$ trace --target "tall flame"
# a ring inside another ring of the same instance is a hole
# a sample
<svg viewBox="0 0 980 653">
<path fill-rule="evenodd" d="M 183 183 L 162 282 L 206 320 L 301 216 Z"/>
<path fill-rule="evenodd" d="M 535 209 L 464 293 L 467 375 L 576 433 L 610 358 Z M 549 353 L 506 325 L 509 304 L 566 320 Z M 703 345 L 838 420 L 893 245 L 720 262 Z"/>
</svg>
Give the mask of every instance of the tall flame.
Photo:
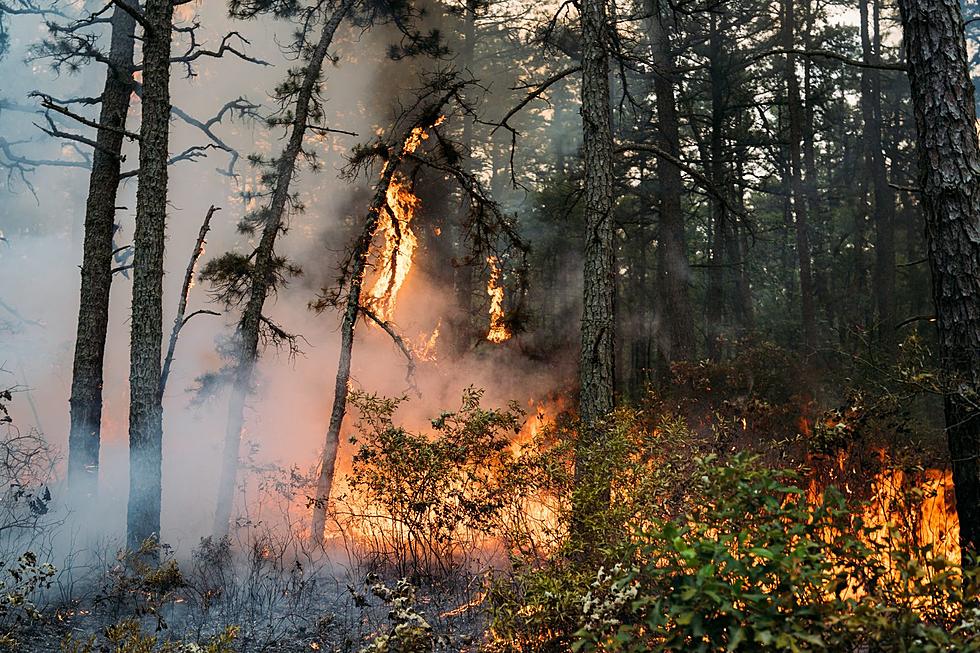
<svg viewBox="0 0 980 653">
<path fill-rule="evenodd" d="M 504 289 L 500 282 L 501 274 L 497 258 L 491 255 L 487 259 L 490 271 L 487 287 L 487 293 L 490 298 L 489 314 L 490 318 L 490 324 L 486 339 L 494 343 L 501 343 L 511 338 L 512 334 L 504 321 L 503 301 L 504 297 Z"/>
<path fill-rule="evenodd" d="M 411 269 L 413 256 L 418 244 L 417 239 L 411 227 L 411 223 L 421 202 L 412 192 L 407 181 L 394 175 L 387 190 L 387 203 L 390 211 L 382 211 L 376 233 L 382 234 L 383 240 L 379 257 L 381 269 L 379 274 L 368 294 L 370 303 L 380 318 L 386 321 L 392 318 L 395 307 L 398 293 L 408 276 Z"/>
<path fill-rule="evenodd" d="M 385 321 L 390 320 L 394 313 L 398 292 L 409 275 L 418 241 L 410 225 L 422 201 L 412 192 L 410 183 L 396 173 L 392 177 L 386 193 L 387 210 L 381 210 L 375 235 L 381 234 L 383 241 L 378 256 L 380 271 L 368 294 L 367 301 L 379 318 Z M 403 143 L 403 154 L 413 153 L 429 136 L 425 127 L 415 127 Z M 438 126 L 446 118 L 442 115 L 433 125 Z"/>
</svg>

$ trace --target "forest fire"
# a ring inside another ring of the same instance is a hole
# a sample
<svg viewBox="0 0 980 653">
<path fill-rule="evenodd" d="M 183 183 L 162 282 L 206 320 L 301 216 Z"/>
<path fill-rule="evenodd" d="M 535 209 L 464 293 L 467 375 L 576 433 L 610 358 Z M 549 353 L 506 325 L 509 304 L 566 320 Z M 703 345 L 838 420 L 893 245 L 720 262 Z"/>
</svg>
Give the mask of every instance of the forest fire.
<svg viewBox="0 0 980 653">
<path fill-rule="evenodd" d="M 581 2 L 229 2 L 224 11 L 198 0 L 91 3 L 12 0 L 0 4 L 0 165 L 6 181 L 0 219 L 0 470 L 0 644 L 19 650 L 476 652 L 749 651 L 980 653 L 980 484 L 975 483 L 980 443 L 980 282 L 970 262 L 980 260 L 980 143 L 976 121 L 980 23 L 969 3 L 940 0 L 735 3 Z"/>
<path fill-rule="evenodd" d="M 490 324 L 486 339 L 491 342 L 498 344 L 506 341 L 511 338 L 512 334 L 509 328 L 504 322 L 503 302 L 504 298 L 504 289 L 501 283 L 501 271 L 499 267 L 497 256 L 488 256 L 487 261 L 489 268 L 489 276 L 487 286 L 487 293 L 490 299 L 489 314 Z"/>
<path fill-rule="evenodd" d="M 860 461 L 857 454 L 841 450 L 831 458 L 829 467 L 825 466 L 811 478 L 807 491 L 807 500 L 812 505 L 820 504 L 827 485 L 836 485 L 849 501 L 861 508 L 854 515 L 861 528 L 855 533 L 875 550 L 886 571 L 898 582 L 902 561 L 902 547 L 912 547 L 928 559 L 944 559 L 959 565 L 961 557 L 958 518 L 955 509 L 952 475 L 949 470 L 933 469 L 902 469 L 886 449 L 878 449 L 872 453 L 870 460 Z M 869 481 L 865 477 L 867 467 L 877 470 Z M 829 538 L 839 537 L 842 533 L 828 533 Z"/>
</svg>

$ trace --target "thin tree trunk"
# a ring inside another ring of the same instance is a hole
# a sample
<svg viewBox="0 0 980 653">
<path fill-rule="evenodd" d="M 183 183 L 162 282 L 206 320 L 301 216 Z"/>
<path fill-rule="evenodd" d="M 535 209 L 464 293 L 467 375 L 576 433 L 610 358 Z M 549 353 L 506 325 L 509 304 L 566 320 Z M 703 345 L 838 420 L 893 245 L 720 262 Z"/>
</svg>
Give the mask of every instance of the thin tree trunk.
<svg viewBox="0 0 980 653">
<path fill-rule="evenodd" d="M 147 539 L 160 537 L 162 441 L 162 411 L 160 389 L 162 336 L 162 298 L 168 181 L 168 153 L 170 106 L 170 64 L 173 4 L 168 0 L 147 0 L 145 12 L 146 24 L 143 34 L 143 82 L 139 180 L 137 196 L 131 332 L 130 397 L 129 435 L 130 445 L 130 488 L 127 515 L 127 542 L 135 550 Z"/>
<path fill-rule="evenodd" d="M 606 43 L 609 28 L 605 0 L 584 0 L 580 5 L 582 33 L 582 123 L 584 142 L 586 236 L 585 240 L 584 295 L 580 368 L 580 405 L 581 431 L 576 453 L 576 485 L 596 488 L 577 497 L 573 528 L 577 535 L 584 538 L 592 531 L 591 519 L 608 503 L 608 480 L 600 477 L 605 471 L 596 453 L 602 438 L 601 423 L 614 408 L 615 366 L 614 338 L 616 329 L 615 310 L 616 281 L 614 272 L 612 135 L 609 78 L 609 63 Z"/>
<path fill-rule="evenodd" d="M 104 355 L 108 325 L 115 209 L 125 125 L 130 103 L 136 19 L 120 7 L 115 7 L 111 21 L 112 34 L 99 120 L 103 127 L 97 133 L 86 205 L 79 308 L 70 402 L 71 411 L 68 466 L 69 494 L 83 505 L 97 493 L 101 426 Z"/>
<path fill-rule="evenodd" d="M 874 303 L 876 312 L 878 339 L 879 343 L 886 354 L 893 355 L 896 349 L 895 314 L 896 257 L 895 246 L 895 199 L 894 192 L 889 185 L 883 151 L 880 71 L 866 67 L 861 74 L 861 107 L 864 125 L 866 156 L 873 188 L 873 222 L 875 229 Z M 880 61 L 880 20 L 877 0 L 861 0 L 860 4 L 862 49 L 864 62 L 875 64 Z M 873 24 L 873 41 L 869 23 Z M 873 11 L 869 13 L 869 3 L 873 5 Z"/>
<path fill-rule="evenodd" d="M 750 276 L 747 259 L 750 248 L 749 239 L 749 229 L 740 218 L 733 225 L 734 234 L 732 241 L 734 249 L 732 260 L 737 262 L 738 268 L 735 274 L 737 305 L 736 315 L 743 334 L 753 331 L 755 325 L 753 301 Z M 737 145 L 733 152 L 733 157 L 735 169 L 732 190 L 740 215 L 746 215 L 745 190 L 742 184 L 746 177 L 745 166 L 748 159 L 744 145 Z M 746 118 L 744 109 L 740 109 L 737 115 L 736 143 L 745 133 Z"/>
<path fill-rule="evenodd" d="M 236 334 L 239 349 L 233 374 L 214 525 L 214 536 L 221 538 L 227 536 L 233 507 L 239 460 L 239 454 L 246 399 L 250 391 L 258 349 L 258 344 L 265 300 L 274 284 L 277 271 L 277 264 L 274 249 L 276 239 L 282 230 L 292 181 L 310 119 L 311 103 L 319 83 L 324 61 L 335 34 L 344 17 L 357 0 L 345 0 L 324 25 L 321 34 L 304 71 L 302 86 L 297 94 L 288 143 L 277 162 L 272 198 L 264 219 L 262 235 L 254 256 L 248 301 L 240 319 Z"/>
<path fill-rule="evenodd" d="M 925 215 L 928 256 L 933 275 L 933 295 L 937 313 L 941 364 L 947 385 L 945 400 L 946 429 L 952 466 L 964 561 L 980 552 L 980 410 L 976 404 L 980 385 L 980 154 L 977 135 L 974 87 L 970 79 L 963 21 L 958 0 L 898 0 L 903 22 L 921 169 L 921 198 Z"/>
<path fill-rule="evenodd" d="M 660 337 L 661 357 L 664 363 L 690 359 L 694 354 L 694 325 L 688 285 L 691 274 L 686 249 L 685 223 L 681 199 L 684 189 L 680 169 L 672 163 L 661 159 L 657 167 L 661 195 L 660 208 L 660 232 L 658 241 L 658 254 L 660 273 L 660 320 L 666 327 L 666 337 Z M 666 9 L 660 5 L 660 0 L 646 0 L 646 6 L 651 16 L 648 25 L 654 60 L 654 90 L 656 95 L 660 148 L 680 159 L 679 123 L 674 92 L 674 59 L 663 13 Z"/>
<path fill-rule="evenodd" d="M 803 171 L 802 148 L 804 120 L 804 110 L 800 95 L 799 81 L 796 72 L 796 56 L 791 53 L 786 55 L 785 76 L 789 124 L 789 158 L 792 211 L 794 218 L 801 304 L 802 332 L 802 344 L 807 351 L 812 351 L 816 345 L 815 307 L 808 223 L 808 204 Z M 783 0 L 782 46 L 788 51 L 794 50 L 795 15 L 794 0 Z"/>
<path fill-rule="evenodd" d="M 389 161 L 378 185 L 362 232 L 352 251 L 349 286 L 346 297 L 341 332 L 341 345 L 337 373 L 335 379 L 334 399 L 319 470 L 312 522 L 311 534 L 315 543 L 322 544 L 330 495 L 334 482 L 336 463 L 340 439 L 340 431 L 346 414 L 355 327 L 361 308 L 360 300 L 370 247 L 382 212 L 387 210 L 387 194 L 396 166 Z"/>
</svg>

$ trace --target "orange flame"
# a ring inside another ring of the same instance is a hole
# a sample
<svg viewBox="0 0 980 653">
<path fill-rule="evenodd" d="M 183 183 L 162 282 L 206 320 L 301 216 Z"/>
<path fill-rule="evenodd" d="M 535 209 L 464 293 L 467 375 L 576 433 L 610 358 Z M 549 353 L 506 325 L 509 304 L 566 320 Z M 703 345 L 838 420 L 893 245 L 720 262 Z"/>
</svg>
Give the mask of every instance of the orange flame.
<svg viewBox="0 0 980 653">
<path fill-rule="evenodd" d="M 426 334 L 422 333 L 415 342 L 410 343 L 410 348 L 414 357 L 420 361 L 427 362 L 436 360 L 436 346 L 440 334 L 441 324 L 441 320 L 437 324 L 433 332 L 427 336 Z"/>
<path fill-rule="evenodd" d="M 385 321 L 390 320 L 394 313 L 398 293 L 409 275 L 418 241 L 411 224 L 422 201 L 412 192 L 410 183 L 396 173 L 392 177 L 386 192 L 386 207 L 381 212 L 375 234 L 382 234 L 382 246 L 378 256 L 380 271 L 368 294 L 367 303 L 372 306 L 379 318 Z M 413 153 L 429 136 L 425 127 L 415 127 L 403 143 L 403 154 Z M 439 126 L 446 118 L 442 115 L 432 126 Z"/>
<path fill-rule="evenodd" d="M 490 318 L 490 326 L 486 339 L 491 342 L 499 344 L 511 338 L 512 334 L 504 321 L 503 301 L 504 297 L 504 289 L 500 282 L 501 274 L 497 258 L 493 256 L 488 256 L 487 261 L 490 267 L 490 274 L 487 286 L 487 293 L 490 298 L 489 314 Z"/>
<path fill-rule="evenodd" d="M 393 177 L 387 191 L 387 200 L 388 210 L 383 211 L 380 217 L 376 233 L 382 234 L 383 242 L 379 257 L 382 267 L 378 276 L 368 294 L 370 303 L 374 308 L 380 319 L 387 321 L 393 316 L 398 293 L 408 276 L 411 269 L 413 256 L 418 244 L 417 239 L 411 227 L 411 223 L 421 202 L 412 192 L 408 183 L 399 177 Z"/>
</svg>

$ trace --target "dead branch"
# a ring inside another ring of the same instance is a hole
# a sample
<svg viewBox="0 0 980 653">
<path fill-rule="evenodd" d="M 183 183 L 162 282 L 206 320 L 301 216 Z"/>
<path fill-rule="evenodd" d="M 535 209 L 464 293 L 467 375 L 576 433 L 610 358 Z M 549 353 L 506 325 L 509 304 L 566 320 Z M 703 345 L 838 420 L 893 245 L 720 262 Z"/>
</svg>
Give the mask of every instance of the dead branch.
<svg viewBox="0 0 980 653">
<path fill-rule="evenodd" d="M 406 381 L 414 392 L 421 398 L 421 392 L 417 385 L 415 378 L 416 363 L 410 349 L 405 341 L 395 330 L 391 323 L 380 318 L 368 308 L 361 306 L 359 311 L 374 322 L 387 333 L 406 358 L 407 362 Z"/>
<path fill-rule="evenodd" d="M 696 169 L 669 152 L 653 144 L 645 143 L 626 143 L 619 146 L 615 149 L 615 153 L 636 152 L 649 152 L 670 163 L 689 175 L 692 179 L 708 193 L 723 203 L 726 209 L 744 220 L 749 221 L 748 216 L 739 208 L 731 204 L 724 194 L 718 190 L 712 182 Z"/>
<path fill-rule="evenodd" d="M 36 91 L 30 94 L 31 97 L 38 97 L 41 101 L 41 106 L 45 108 L 70 118 L 86 126 L 96 129 L 105 129 L 120 134 L 133 141 L 137 141 L 141 138 L 138 134 L 122 129 L 107 125 L 103 125 L 98 122 L 75 113 L 56 103 L 52 97 Z"/>
<path fill-rule="evenodd" d="M 189 292 L 193 281 L 194 272 L 198 261 L 204 250 L 206 236 L 210 228 L 210 223 L 214 213 L 221 209 L 211 204 L 202 225 L 188 264 L 186 269 L 179 300 L 178 307 L 170 337 L 167 351 L 163 364 L 160 378 L 159 391 L 160 396 L 163 396 L 170 371 L 178 338 L 181 330 L 193 316 L 201 313 L 220 314 L 212 311 L 196 311 L 189 316 L 185 317 Z"/>
</svg>

